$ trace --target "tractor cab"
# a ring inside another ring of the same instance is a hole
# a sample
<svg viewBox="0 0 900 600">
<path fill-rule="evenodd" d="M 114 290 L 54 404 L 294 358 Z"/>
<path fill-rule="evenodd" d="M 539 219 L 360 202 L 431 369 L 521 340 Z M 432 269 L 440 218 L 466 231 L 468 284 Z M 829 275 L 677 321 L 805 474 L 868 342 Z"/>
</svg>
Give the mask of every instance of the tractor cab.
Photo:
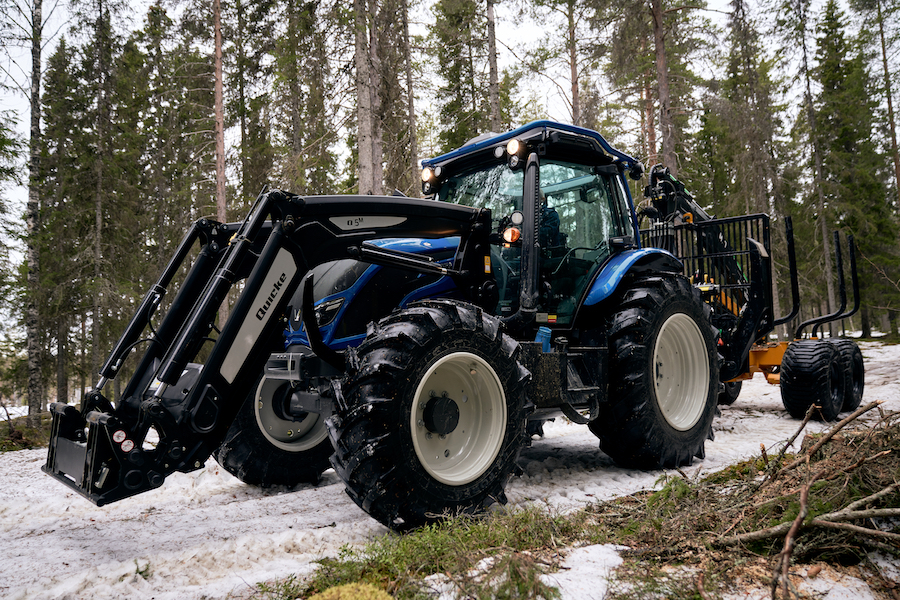
<svg viewBox="0 0 900 600">
<path fill-rule="evenodd" d="M 626 168 L 640 173 L 640 165 L 633 159 L 611 149 L 599 134 L 571 126 L 538 122 L 501 136 L 477 139 L 458 151 L 424 162 L 423 191 L 441 201 L 491 210 L 493 230 L 490 268 L 498 284 L 499 300 L 495 313 L 508 318 L 524 310 L 534 311 L 534 322 L 547 325 L 571 326 L 578 308 L 603 266 L 613 254 L 637 247 L 638 239 L 629 193 L 623 174 Z"/>
</svg>

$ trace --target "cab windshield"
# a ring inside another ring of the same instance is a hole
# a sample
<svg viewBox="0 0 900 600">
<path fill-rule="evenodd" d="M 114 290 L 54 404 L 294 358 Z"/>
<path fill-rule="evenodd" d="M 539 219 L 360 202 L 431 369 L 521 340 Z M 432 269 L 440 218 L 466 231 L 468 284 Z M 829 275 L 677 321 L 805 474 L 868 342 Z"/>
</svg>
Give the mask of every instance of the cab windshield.
<svg viewBox="0 0 900 600">
<path fill-rule="evenodd" d="M 541 278 L 544 284 L 538 321 L 562 325 L 570 323 L 580 299 L 599 267 L 610 255 L 609 238 L 634 234 L 627 199 L 615 167 L 583 165 L 544 158 L 540 161 L 539 174 L 541 202 L 539 240 L 541 248 Z M 512 213 L 523 209 L 524 173 L 522 169 L 512 170 L 503 162 L 461 173 L 443 182 L 438 193 L 439 200 L 491 210 L 494 229 L 498 233 L 509 226 Z M 521 241 L 492 248 L 492 267 L 500 289 L 501 300 L 498 311 L 501 315 L 513 314 L 518 308 L 521 254 Z"/>
</svg>

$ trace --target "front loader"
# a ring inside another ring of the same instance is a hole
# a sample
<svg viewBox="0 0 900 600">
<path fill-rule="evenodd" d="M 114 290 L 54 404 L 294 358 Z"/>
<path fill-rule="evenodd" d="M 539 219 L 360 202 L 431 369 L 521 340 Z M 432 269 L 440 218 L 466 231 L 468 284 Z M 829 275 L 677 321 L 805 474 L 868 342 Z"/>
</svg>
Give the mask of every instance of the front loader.
<svg viewBox="0 0 900 600">
<path fill-rule="evenodd" d="M 750 369 L 750 349 L 773 328 L 767 217 L 756 215 L 736 219 L 740 253 L 722 244 L 730 221 L 714 220 L 699 253 L 724 260 L 721 273 L 689 273 L 676 245 L 643 244 L 626 177 L 642 178 L 643 166 L 591 130 L 541 120 L 502 135 L 484 135 L 456 151 L 423 162 L 423 199 L 367 196 L 299 196 L 280 191 L 263 192 L 242 224 L 197 222 L 140 306 L 81 407 L 52 404 L 53 427 L 46 471 L 99 506 L 159 486 L 171 472 L 199 469 L 210 455 L 243 482 L 266 486 L 314 481 L 331 465 L 358 506 L 392 529 L 415 527 L 457 512 L 476 512 L 499 500 L 522 449 L 545 420 L 561 415 L 589 427 L 599 439 L 601 449 L 622 465 L 639 468 L 679 467 L 704 456 L 720 394 Z M 112 402 L 102 394 L 134 347 L 147 345 L 121 397 Z M 236 283 L 243 288 L 222 331 L 213 328 L 218 307 Z M 200 249 L 170 305 L 162 300 L 196 245 Z"/>
</svg>

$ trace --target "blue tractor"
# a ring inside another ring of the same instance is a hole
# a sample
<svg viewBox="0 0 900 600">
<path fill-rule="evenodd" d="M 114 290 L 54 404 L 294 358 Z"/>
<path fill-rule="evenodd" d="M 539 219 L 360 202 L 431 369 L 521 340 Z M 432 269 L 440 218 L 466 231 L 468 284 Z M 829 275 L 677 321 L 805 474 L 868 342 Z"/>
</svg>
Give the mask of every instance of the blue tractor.
<svg viewBox="0 0 900 600">
<path fill-rule="evenodd" d="M 360 196 L 298 196 L 277 190 L 264 192 L 242 224 L 198 220 L 141 306 L 101 371 L 101 382 L 80 407 L 53 404 L 54 425 L 45 471 L 100 505 L 161 485 L 168 473 L 198 469 L 211 454 L 227 470 L 249 484 L 268 486 L 314 481 L 332 465 L 355 503 L 393 530 L 416 527 L 452 513 L 475 512 L 501 500 L 519 454 L 544 421 L 561 415 L 591 428 L 602 450 L 621 465 L 638 468 L 677 467 L 703 457 L 720 397 L 730 400 L 728 383 L 751 371 L 750 348 L 774 328 L 767 218 L 759 214 L 719 222 L 705 214 L 665 169 L 652 169 L 643 209 L 652 225 L 642 238 L 626 177 L 643 178 L 642 164 L 610 146 L 598 132 L 542 120 L 501 135 L 484 135 L 455 151 L 423 162 L 423 198 Z M 136 368 L 123 366 L 152 315 L 166 307 Z M 223 330 L 211 326 L 224 296 L 238 281 L 244 285 Z M 171 304 L 162 302 L 167 288 L 198 242 L 200 250 Z M 124 371 L 131 379 L 115 404 L 102 395 L 103 385 Z M 693 221 L 707 228 L 676 235 L 674 227 Z"/>
</svg>

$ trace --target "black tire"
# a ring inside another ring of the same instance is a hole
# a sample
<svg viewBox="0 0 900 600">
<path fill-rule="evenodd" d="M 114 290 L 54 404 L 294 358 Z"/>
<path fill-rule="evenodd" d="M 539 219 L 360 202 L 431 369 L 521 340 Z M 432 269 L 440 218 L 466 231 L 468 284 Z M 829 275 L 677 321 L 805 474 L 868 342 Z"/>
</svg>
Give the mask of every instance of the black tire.
<svg viewBox="0 0 900 600">
<path fill-rule="evenodd" d="M 723 389 L 719 393 L 717 401 L 718 405 L 730 406 L 736 401 L 739 396 L 742 386 L 742 381 L 732 381 L 723 383 Z"/>
<path fill-rule="evenodd" d="M 811 405 L 818 405 L 821 409 L 817 415 L 826 421 L 834 421 L 842 409 L 844 401 L 844 373 L 841 367 L 840 354 L 833 344 L 824 340 L 797 340 L 789 345 L 782 359 L 780 375 L 781 396 L 785 408 L 793 418 L 803 418 Z"/>
<path fill-rule="evenodd" d="M 838 339 L 829 341 L 838 350 L 844 379 L 844 396 L 842 406 L 842 412 L 852 411 L 859 407 L 861 403 L 864 389 L 864 367 L 863 358 L 858 346 L 855 342 L 849 339 Z"/>
<path fill-rule="evenodd" d="M 290 394 L 290 384 L 283 380 L 276 380 L 262 376 L 257 385 L 242 405 L 222 444 L 214 453 L 215 460 L 227 471 L 245 483 L 262 487 L 281 486 L 294 486 L 301 483 L 316 483 L 324 471 L 330 466 L 329 459 L 333 451 L 327 435 L 324 417 L 310 412 L 301 419 L 293 419 L 273 408 L 273 403 L 285 394 Z"/>
<path fill-rule="evenodd" d="M 609 339 L 609 400 L 602 408 L 599 418 L 588 425 L 600 439 L 600 448 L 620 465 L 632 468 L 671 468 L 690 464 L 695 457 L 705 457 L 705 440 L 713 438 L 712 422 L 717 410 L 719 359 L 716 343 L 717 331 L 710 323 L 710 309 L 702 300 L 698 291 L 683 277 L 674 275 L 637 277 L 621 295 L 608 323 Z"/>
<path fill-rule="evenodd" d="M 370 326 L 369 335 L 356 352 L 358 362 L 344 386 L 344 400 L 327 424 L 335 451 L 331 461 L 354 503 L 386 526 L 397 531 L 420 526 L 449 514 L 477 513 L 493 502 L 505 503 L 504 487 L 526 442 L 527 405 L 523 385 L 530 375 L 517 361 L 518 343 L 500 332 L 499 320 L 474 306 L 454 302 L 433 300 L 417 303 Z"/>
</svg>

